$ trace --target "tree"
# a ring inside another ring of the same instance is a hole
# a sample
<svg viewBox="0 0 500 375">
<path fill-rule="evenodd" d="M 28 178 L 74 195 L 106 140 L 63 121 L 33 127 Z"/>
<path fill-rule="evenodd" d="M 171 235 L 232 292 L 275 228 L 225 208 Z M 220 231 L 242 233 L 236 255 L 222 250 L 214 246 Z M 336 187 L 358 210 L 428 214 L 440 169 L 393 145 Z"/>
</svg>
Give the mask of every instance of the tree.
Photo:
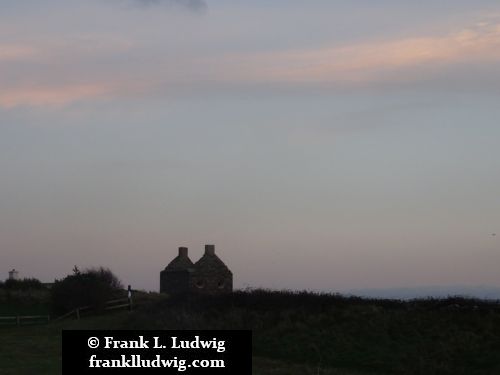
<svg viewBox="0 0 500 375">
<path fill-rule="evenodd" d="M 57 313 L 64 313 L 80 307 L 90 307 L 98 309 L 102 309 L 107 301 L 123 293 L 123 287 L 119 279 L 114 275 L 110 269 L 101 267 L 99 268 L 93 268 L 81 271 L 76 266 L 73 270 L 73 274 L 67 276 L 63 279 L 55 282 L 51 290 L 51 300 L 53 309 Z"/>
<path fill-rule="evenodd" d="M 0 284 L 0 288 L 3 288 L 9 290 L 37 290 L 45 288 L 43 284 L 38 279 L 32 278 L 25 278 L 20 280 L 11 279 L 7 279 L 4 283 Z"/>
</svg>

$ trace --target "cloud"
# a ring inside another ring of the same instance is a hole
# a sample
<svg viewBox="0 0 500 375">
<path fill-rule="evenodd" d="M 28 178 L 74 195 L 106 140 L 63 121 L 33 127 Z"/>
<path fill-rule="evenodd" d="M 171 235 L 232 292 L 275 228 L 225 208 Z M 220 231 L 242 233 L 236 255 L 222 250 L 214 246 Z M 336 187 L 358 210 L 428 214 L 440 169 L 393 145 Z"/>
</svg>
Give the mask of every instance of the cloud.
<svg viewBox="0 0 500 375">
<path fill-rule="evenodd" d="M 178 6 L 196 12 L 204 12 L 207 8 L 207 3 L 202 0 L 130 0 L 135 4 L 141 6 L 161 5 L 174 6 Z"/>
<path fill-rule="evenodd" d="M 225 50 L 181 50 L 175 54 L 158 44 L 144 43 L 143 39 L 109 35 L 104 36 L 99 33 L 52 39 L 34 38 L 22 43 L 8 42 L 0 45 L 0 107 L 9 108 L 20 106 L 64 106 L 80 100 L 101 100 L 105 98 L 131 99 L 206 90 L 222 90 L 244 88 L 319 87 L 380 87 L 400 83 L 430 87 L 465 87 L 469 90 L 499 87 L 500 37 L 500 18 L 484 18 L 468 27 L 459 28 L 449 33 L 371 40 L 340 46 L 324 46 L 319 48 L 250 53 L 229 53 Z M 169 4 L 173 1 L 145 0 Z"/>
<path fill-rule="evenodd" d="M 415 68 L 430 66 L 438 68 L 460 63 L 495 62 L 500 60 L 500 23 L 480 22 L 473 27 L 460 30 L 446 35 L 424 36 L 367 42 L 339 47 L 327 47 L 312 49 L 265 53 L 249 55 L 226 56 L 221 63 L 227 67 L 228 79 L 233 80 L 293 83 L 326 83 L 330 82 L 359 83 L 384 79 L 396 72 L 410 73 Z"/>
<path fill-rule="evenodd" d="M 126 95 L 128 88 L 124 79 L 119 77 L 114 66 L 112 70 L 97 68 L 102 61 L 107 62 L 118 56 L 125 56 L 132 50 L 132 43 L 126 39 L 95 34 L 86 34 L 78 36 L 67 36 L 62 39 L 33 38 L 28 42 L 16 44 L 0 44 L 0 81 L 0 107 L 9 109 L 19 106 L 50 107 L 63 107 L 80 100 L 101 99 L 115 95 Z"/>
<path fill-rule="evenodd" d="M 113 91 L 112 88 L 104 84 L 73 84 L 75 85 L 55 86 L 35 86 L 7 88 L 6 90 L 0 90 L 0 107 L 9 109 L 18 106 L 49 107 L 62 107 L 77 101 L 90 98 L 102 98 L 109 94 Z"/>
<path fill-rule="evenodd" d="M 21 60 L 34 57 L 37 53 L 36 48 L 30 46 L 13 44 L 0 44 L 0 62 L 12 61 Z"/>
</svg>

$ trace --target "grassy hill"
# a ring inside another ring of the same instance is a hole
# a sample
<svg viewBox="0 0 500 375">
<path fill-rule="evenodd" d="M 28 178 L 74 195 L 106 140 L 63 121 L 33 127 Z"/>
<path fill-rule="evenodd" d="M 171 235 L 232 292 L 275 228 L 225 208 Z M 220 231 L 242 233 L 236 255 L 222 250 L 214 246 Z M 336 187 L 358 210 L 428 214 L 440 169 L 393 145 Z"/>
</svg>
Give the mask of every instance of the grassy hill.
<svg viewBox="0 0 500 375">
<path fill-rule="evenodd" d="M 353 375 L 358 374 L 479 374 L 490 375 L 500 373 L 500 308 L 496 303 L 462 298 L 416 300 L 407 302 L 356 298 L 308 293 L 274 292 L 259 290 L 211 298 L 163 298 L 157 295 L 145 295 L 135 311 L 118 313 L 37 327 L 6 328 L 0 329 L 0 374 L 60 374 L 60 333 L 62 329 L 253 329 L 254 374 L 268 375 L 319 374 Z"/>
</svg>

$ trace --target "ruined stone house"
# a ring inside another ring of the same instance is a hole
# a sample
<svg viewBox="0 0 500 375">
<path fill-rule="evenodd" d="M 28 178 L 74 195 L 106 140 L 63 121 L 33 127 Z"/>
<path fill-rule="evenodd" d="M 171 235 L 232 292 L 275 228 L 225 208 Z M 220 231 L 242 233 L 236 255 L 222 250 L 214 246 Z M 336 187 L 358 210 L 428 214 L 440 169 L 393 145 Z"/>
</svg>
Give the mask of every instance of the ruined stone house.
<svg viewBox="0 0 500 375">
<path fill-rule="evenodd" d="M 233 274 L 220 258 L 215 253 L 215 245 L 205 245 L 205 253 L 195 264 L 189 259 L 187 247 L 180 247 L 178 256 L 171 261 L 160 274 L 160 292 L 170 294 L 200 293 L 207 294 L 215 294 L 232 292 L 233 282 Z"/>
</svg>

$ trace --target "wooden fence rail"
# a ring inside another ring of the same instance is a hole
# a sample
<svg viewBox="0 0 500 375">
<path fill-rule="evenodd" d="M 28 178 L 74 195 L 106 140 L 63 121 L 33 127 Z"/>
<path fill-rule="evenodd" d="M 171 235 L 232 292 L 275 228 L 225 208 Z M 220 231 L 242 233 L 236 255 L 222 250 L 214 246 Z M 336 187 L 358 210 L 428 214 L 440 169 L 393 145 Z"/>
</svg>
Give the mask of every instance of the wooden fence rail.
<svg viewBox="0 0 500 375">
<path fill-rule="evenodd" d="M 122 298 L 120 299 L 111 300 L 106 302 L 103 310 L 107 311 L 111 310 L 122 309 L 127 308 L 125 309 L 132 310 L 132 298 Z M 58 321 L 74 316 L 78 321 L 81 317 L 81 313 L 88 310 L 92 311 L 92 306 L 83 306 L 85 307 L 80 307 L 73 310 L 65 314 L 54 319 L 54 321 Z"/>
<path fill-rule="evenodd" d="M 37 315 L 23 316 L 17 315 L 15 316 L 0 316 L 0 326 L 13 325 L 19 326 L 24 325 L 48 323 L 51 321 L 50 315 Z M 124 309 L 132 310 L 132 298 L 122 298 L 105 302 L 104 310 L 107 311 L 111 310 Z M 94 309 L 90 306 L 83 306 L 73 310 L 52 320 L 53 321 L 59 321 L 73 316 L 79 320 L 82 312 L 92 311 Z"/>
</svg>

